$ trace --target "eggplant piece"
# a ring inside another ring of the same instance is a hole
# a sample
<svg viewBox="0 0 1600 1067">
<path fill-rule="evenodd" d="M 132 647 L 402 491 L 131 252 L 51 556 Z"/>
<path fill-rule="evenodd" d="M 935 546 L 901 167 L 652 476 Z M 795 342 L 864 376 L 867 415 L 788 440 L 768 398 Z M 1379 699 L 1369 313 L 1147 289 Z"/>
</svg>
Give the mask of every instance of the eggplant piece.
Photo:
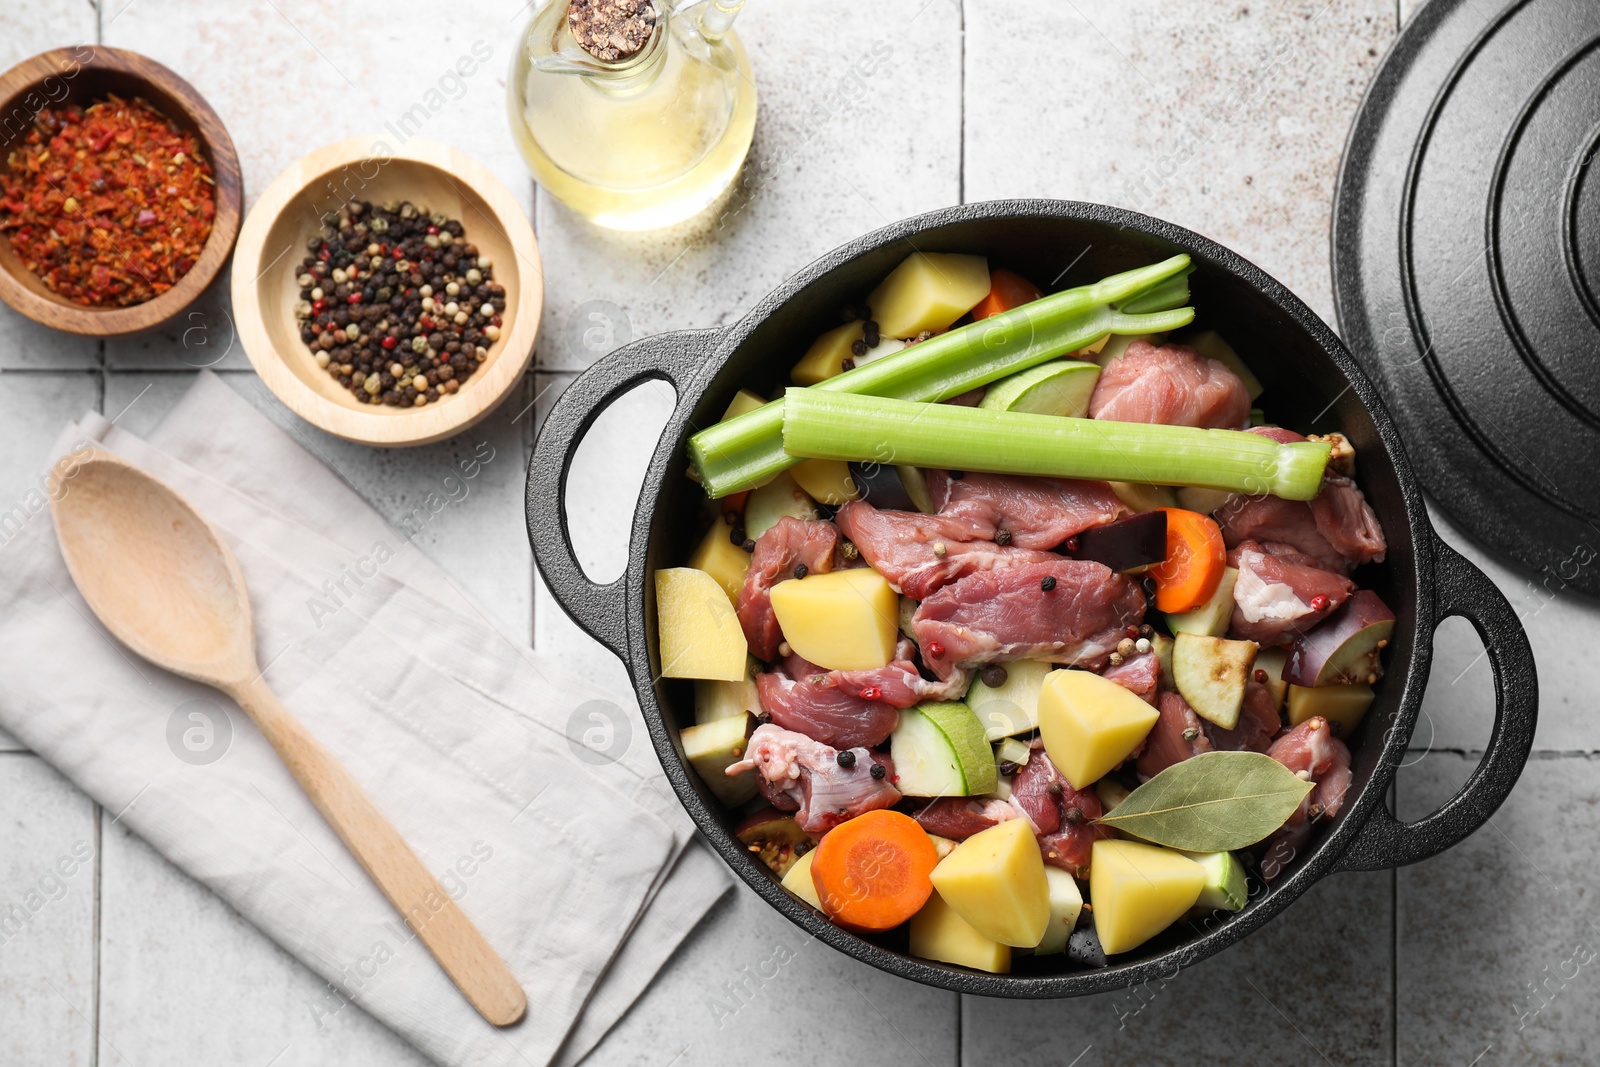
<svg viewBox="0 0 1600 1067">
<path fill-rule="evenodd" d="M 783 517 L 788 516 L 805 521 L 820 519 L 822 514 L 812 499 L 798 484 L 789 471 L 782 471 L 766 484 L 751 491 L 745 505 L 743 522 L 747 537 L 755 541 Z"/>
<path fill-rule="evenodd" d="M 1151 485 L 1140 483 L 1110 481 L 1106 482 L 1117 497 L 1134 512 L 1144 512 L 1166 507 L 1180 507 L 1178 494 L 1172 487 Z"/>
<path fill-rule="evenodd" d="M 1100 942 L 1096 928 L 1091 920 L 1087 924 L 1078 926 L 1069 936 L 1065 951 L 1068 958 L 1078 964 L 1095 968 L 1105 968 L 1109 962 Z"/>
<path fill-rule="evenodd" d="M 1376 697 L 1372 687 L 1365 684 L 1340 684 L 1310 688 L 1288 685 L 1287 706 L 1290 727 L 1297 726 L 1316 715 L 1328 720 L 1335 736 L 1349 742 Z"/>
<path fill-rule="evenodd" d="M 861 499 L 881 510 L 912 511 L 916 510 L 896 467 L 892 464 L 851 462 L 849 466 L 849 473 Z"/>
<path fill-rule="evenodd" d="M 920 468 L 886 463 L 869 463 L 851 462 L 849 472 L 860 498 L 880 509 L 931 513 L 934 509 L 925 476 Z"/>
<path fill-rule="evenodd" d="M 1373 684 L 1382 676 L 1381 650 L 1387 646 L 1394 630 L 1395 615 L 1376 594 L 1369 590 L 1359 590 L 1319 625 L 1296 639 L 1282 675 L 1283 680 L 1292 685 L 1307 687 L 1360 683 Z"/>
<path fill-rule="evenodd" d="M 1167 553 L 1167 517 L 1165 511 L 1149 511 L 1083 531 L 1067 542 L 1066 554 L 1071 558 L 1102 563 L 1114 571 L 1126 571 L 1165 561 Z"/>
<path fill-rule="evenodd" d="M 1223 507 L 1234 494 L 1228 491 L 1194 487 L 1184 487 L 1177 490 L 1178 506 L 1200 514 L 1210 516 Z"/>
<path fill-rule="evenodd" d="M 1253 642 L 1232 640 L 1181 632 L 1176 635 L 1173 656 L 1173 673 L 1178 692 L 1198 716 L 1226 730 L 1236 730 L 1250 671 L 1259 647 Z"/>
<path fill-rule="evenodd" d="M 1282 712 L 1288 693 L 1288 684 L 1283 677 L 1288 658 L 1288 651 L 1280 647 L 1262 648 L 1257 654 L 1252 672 L 1252 676 L 1263 684 L 1273 696 L 1276 708 Z"/>
<path fill-rule="evenodd" d="M 737 838 L 781 879 L 786 874 L 811 843 L 807 834 L 801 830 L 793 817 L 767 805 L 741 821 L 735 831 Z"/>
<path fill-rule="evenodd" d="M 1215 331 L 1208 330 L 1188 336 L 1183 342 L 1204 356 L 1221 362 L 1239 378 L 1252 402 L 1258 399 L 1265 391 L 1263 385 L 1230 344 Z"/>
<path fill-rule="evenodd" d="M 1174 634 L 1189 633 L 1203 636 L 1222 637 L 1228 632 L 1235 607 L 1235 592 L 1239 571 L 1233 567 L 1225 567 L 1217 588 L 1206 602 L 1188 612 L 1168 614 L 1166 618 L 1167 626 Z"/>
<path fill-rule="evenodd" d="M 1095 792 L 1100 800 L 1105 813 L 1109 814 L 1132 792 L 1128 787 L 1113 777 L 1108 776 L 1103 778 L 1095 784 Z"/>
<path fill-rule="evenodd" d="M 1159 663 L 1159 685 L 1171 689 L 1176 689 L 1173 666 L 1173 658 L 1175 647 L 1175 639 L 1156 631 L 1149 638 Z"/>
</svg>

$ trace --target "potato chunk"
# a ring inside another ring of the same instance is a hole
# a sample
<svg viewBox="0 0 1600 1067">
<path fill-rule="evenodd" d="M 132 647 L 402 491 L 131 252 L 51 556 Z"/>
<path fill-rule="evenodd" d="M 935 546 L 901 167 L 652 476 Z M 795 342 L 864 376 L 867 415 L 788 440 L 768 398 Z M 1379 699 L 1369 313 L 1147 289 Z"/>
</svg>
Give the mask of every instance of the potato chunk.
<svg viewBox="0 0 1600 1067">
<path fill-rule="evenodd" d="M 1117 683 L 1083 670 L 1056 670 L 1045 676 L 1038 703 L 1039 730 L 1047 753 L 1074 789 L 1085 789 L 1124 761 L 1146 736 L 1159 717 L 1156 709 Z"/>
<path fill-rule="evenodd" d="M 1036 946 L 1045 934 L 1051 911 L 1048 884 L 1040 850 L 1028 819 L 1020 818 L 1004 821 L 963 841 L 935 867 L 931 877 L 937 894 L 982 936 L 1005 945 L 1028 948 Z"/>
<path fill-rule="evenodd" d="M 858 498 L 859 493 L 846 462 L 837 460 L 811 459 L 798 464 L 790 472 L 798 485 L 814 500 L 828 505 L 837 507 Z"/>
<path fill-rule="evenodd" d="M 735 605 L 750 565 L 751 554 L 731 541 L 731 528 L 720 518 L 713 522 L 707 533 L 688 560 L 688 566 L 709 573 L 724 590 Z"/>
<path fill-rule="evenodd" d="M 883 577 L 869 568 L 857 568 L 780 582 L 771 589 L 772 606 L 785 639 L 796 654 L 826 670 L 855 670 L 881 667 L 890 663 L 897 638 L 898 596 Z"/>
<path fill-rule="evenodd" d="M 935 892 L 910 922 L 909 948 L 912 954 L 924 958 L 995 973 L 1009 973 L 1011 966 L 1011 947 L 985 937 L 964 919 Z"/>
<path fill-rule="evenodd" d="M 1090 871 L 1090 891 L 1096 928 L 1102 948 L 1108 955 L 1132 950 L 1168 927 L 1196 903 L 1205 884 L 1205 872 L 1201 865 L 1175 851 L 1142 843 L 1123 840 L 1099 840 L 1094 843 Z"/>
<path fill-rule="evenodd" d="M 768 402 L 749 389 L 740 389 L 726 409 L 721 421 L 727 421 L 763 406 Z"/>
<path fill-rule="evenodd" d="M 690 567 L 658 569 L 655 574 L 656 605 L 662 677 L 713 679 L 737 681 L 745 677 L 747 644 L 733 606 L 722 586 L 707 572 Z"/>
<path fill-rule="evenodd" d="M 819 895 L 815 887 L 811 872 L 812 864 L 815 858 L 815 849 L 811 849 L 799 857 L 783 877 L 781 883 L 786 890 L 819 911 L 823 910 Z"/>
<path fill-rule="evenodd" d="M 797 385 L 810 386 L 842 373 L 844 360 L 852 357 L 852 344 L 863 337 L 863 327 L 860 321 L 851 321 L 820 335 L 791 371 L 791 380 Z"/>
<path fill-rule="evenodd" d="M 910 338 L 925 330 L 944 330 L 987 296 L 991 287 L 987 262 L 984 257 L 949 253 L 919 253 L 907 257 L 872 293 L 867 301 L 882 337 Z"/>
</svg>

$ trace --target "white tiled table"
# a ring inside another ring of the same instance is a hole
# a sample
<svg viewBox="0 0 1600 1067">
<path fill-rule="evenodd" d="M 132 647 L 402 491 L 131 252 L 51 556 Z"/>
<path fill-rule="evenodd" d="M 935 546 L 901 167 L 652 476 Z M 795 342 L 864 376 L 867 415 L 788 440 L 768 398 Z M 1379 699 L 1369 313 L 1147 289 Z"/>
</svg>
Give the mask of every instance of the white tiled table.
<svg viewBox="0 0 1600 1067">
<path fill-rule="evenodd" d="M 189 78 L 222 114 L 241 152 L 248 200 L 293 158 L 320 143 L 374 129 L 412 103 L 477 40 L 496 56 L 424 130 L 476 154 L 521 193 L 544 254 L 548 308 L 534 373 L 484 429 L 505 454 L 525 456 L 547 401 L 598 354 L 575 342 L 574 319 L 590 300 L 619 306 L 629 335 L 731 322 L 782 278 L 836 244 L 894 219 L 964 199 L 1044 195 L 1131 205 L 1210 234 L 1260 263 L 1329 317 L 1328 208 L 1341 143 L 1363 87 L 1411 5 L 1393 0 L 752 0 L 740 23 L 762 93 L 754 155 L 764 163 L 736 217 L 638 238 L 598 233 L 532 187 L 503 129 L 503 72 L 525 13 L 514 0 L 469 4 L 324 5 L 295 0 L 49 0 L 0 12 L 0 66 L 52 46 L 99 41 L 149 53 Z M 803 938 L 743 888 L 696 933 L 594 1057 L 597 1063 L 1132 1064 L 1600 1063 L 1600 1025 L 1592 960 L 1600 949 L 1593 886 L 1600 847 L 1600 726 L 1588 715 L 1600 621 L 1595 604 L 1544 592 L 1466 545 L 1523 613 L 1544 668 L 1539 753 L 1494 824 L 1449 854 L 1403 871 L 1331 877 L 1258 935 L 1159 988 L 1061 1003 L 998 1003 L 925 989 L 860 966 Z M 417 1064 L 419 1057 L 357 1010 L 319 1023 L 310 1006 L 322 984 L 28 753 L 0 737 L 0 905 L 24 897 L 75 847 L 97 857 L 70 878 L 44 885 L 54 898 L 23 933 L 0 945 L 0 1065 Z M 104 346 L 41 330 L 0 308 L 0 493 L 19 493 L 62 421 L 96 407 L 136 430 L 150 426 L 210 361 L 252 402 L 278 410 L 229 340 L 220 292 L 204 306 L 207 348 L 179 330 Z M 522 528 L 521 469 L 503 463 L 466 503 L 430 526 L 426 548 L 509 629 L 622 690 L 622 669 L 566 621 L 535 577 Z M 1402 815 L 1420 815 L 1445 798 L 1482 750 L 1492 712 L 1488 669 L 1466 624 L 1446 623 L 1414 756 L 1397 789 Z M 603 576 L 621 569 L 624 531 L 647 452 L 673 400 L 660 384 L 642 388 L 606 413 L 579 460 L 586 492 L 572 507 L 590 565 Z M 307 432 L 380 510 L 400 515 L 425 492 L 453 446 L 382 453 Z M 893 52 L 869 79 L 848 80 L 852 62 L 881 42 Z M 794 954 L 770 979 L 749 980 L 765 961 Z"/>
</svg>

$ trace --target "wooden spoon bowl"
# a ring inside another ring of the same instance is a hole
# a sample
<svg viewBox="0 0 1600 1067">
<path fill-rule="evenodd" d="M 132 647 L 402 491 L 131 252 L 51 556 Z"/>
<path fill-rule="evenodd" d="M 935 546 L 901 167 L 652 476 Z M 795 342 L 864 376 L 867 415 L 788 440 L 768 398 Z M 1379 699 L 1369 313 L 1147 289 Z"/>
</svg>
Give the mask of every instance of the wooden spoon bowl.
<svg viewBox="0 0 1600 1067">
<path fill-rule="evenodd" d="M 440 440 L 475 424 L 515 389 L 531 359 L 542 310 L 542 270 L 533 230 L 510 190 L 476 160 L 449 146 L 416 136 L 395 150 L 379 135 L 349 139 L 318 149 L 290 166 L 272 182 L 248 215 L 239 239 L 232 277 L 233 308 L 240 341 L 261 379 L 292 411 L 329 433 L 363 443 L 388 446 L 418 445 Z M 370 202 L 409 201 L 427 212 L 443 213 L 462 223 L 466 239 L 491 258 L 494 279 L 506 289 L 500 338 L 488 349 L 488 357 L 453 395 L 417 409 L 362 403 L 315 361 L 292 310 L 301 293 L 296 280 L 310 240 L 322 232 L 322 217 L 354 199 Z"/>
<path fill-rule="evenodd" d="M 117 638 L 142 657 L 192 679 L 215 685 L 240 677 L 254 662 L 254 634 L 244 581 L 230 550 L 182 498 L 142 471 L 101 453 L 75 466 L 69 493 L 53 503 L 64 556 L 79 588 Z"/>
<path fill-rule="evenodd" d="M 87 105 L 112 93 L 125 98 L 141 97 L 181 128 L 194 134 L 215 178 L 215 218 L 206 245 L 193 267 L 172 288 L 146 302 L 124 308 L 92 308 L 56 294 L 17 258 L 8 240 L 0 239 L 0 299 L 28 318 L 52 328 L 90 337 L 117 337 L 152 330 L 182 313 L 212 284 L 226 264 L 239 232 L 243 200 L 242 178 L 235 147 L 219 116 L 191 85 L 168 68 L 135 52 L 102 46 L 84 45 L 45 52 L 24 61 L 0 76 L 0 166 L 4 166 L 3 154 L 20 141 L 41 109 L 72 104 Z"/>
</svg>

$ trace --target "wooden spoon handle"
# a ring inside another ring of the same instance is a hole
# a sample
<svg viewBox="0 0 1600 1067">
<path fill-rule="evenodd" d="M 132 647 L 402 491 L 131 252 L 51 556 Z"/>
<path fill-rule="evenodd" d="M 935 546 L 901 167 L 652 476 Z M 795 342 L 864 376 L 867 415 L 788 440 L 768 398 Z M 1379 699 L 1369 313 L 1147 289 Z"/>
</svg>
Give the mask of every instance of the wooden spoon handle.
<svg viewBox="0 0 1600 1067">
<path fill-rule="evenodd" d="M 230 694 L 252 718 L 325 819 L 476 1010 L 495 1026 L 508 1026 L 522 1019 L 526 1009 L 525 993 L 504 962 L 343 766 L 316 741 L 261 681 L 229 687 Z"/>
</svg>

